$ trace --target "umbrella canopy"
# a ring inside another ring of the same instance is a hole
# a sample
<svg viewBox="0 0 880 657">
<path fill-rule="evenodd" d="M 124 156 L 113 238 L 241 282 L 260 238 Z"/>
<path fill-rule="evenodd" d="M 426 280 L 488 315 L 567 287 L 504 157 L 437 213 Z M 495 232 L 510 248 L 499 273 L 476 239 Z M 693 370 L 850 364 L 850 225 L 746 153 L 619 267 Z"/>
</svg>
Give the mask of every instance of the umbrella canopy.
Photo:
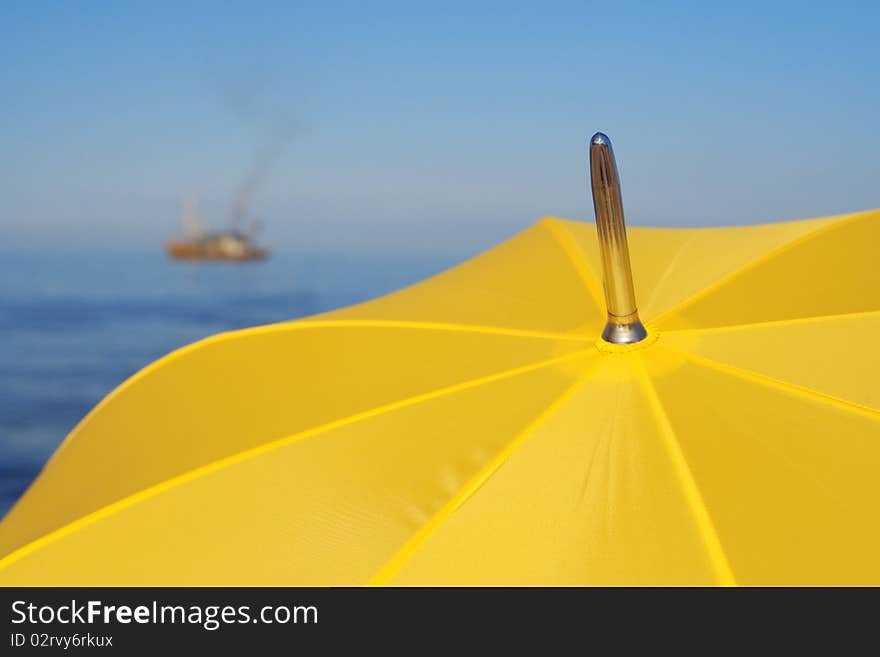
<svg viewBox="0 0 880 657">
<path fill-rule="evenodd" d="M 594 138 L 593 184 L 601 237 L 594 225 L 547 217 L 509 241 L 449 271 L 385 298 L 312 318 L 218 335 L 172 353 L 135 375 L 99 404 L 71 433 L 0 526 L 0 585 L 685 584 L 880 584 L 880 265 L 880 211 L 795 222 L 731 228 L 623 230 L 610 147 Z M 628 250 L 639 307 L 627 310 Z"/>
</svg>

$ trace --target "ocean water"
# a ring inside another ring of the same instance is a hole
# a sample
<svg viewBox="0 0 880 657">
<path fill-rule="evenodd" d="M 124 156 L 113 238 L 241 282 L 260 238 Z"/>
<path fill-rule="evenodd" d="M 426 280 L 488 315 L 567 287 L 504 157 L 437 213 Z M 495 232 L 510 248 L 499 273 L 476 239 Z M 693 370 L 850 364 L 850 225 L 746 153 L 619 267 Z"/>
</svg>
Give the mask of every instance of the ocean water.
<svg viewBox="0 0 880 657">
<path fill-rule="evenodd" d="M 214 333 L 306 316 L 376 297 L 415 282 L 454 264 L 454 257 L 277 254 L 265 262 L 241 264 L 190 264 L 168 261 L 162 253 L 76 252 L 41 252 L 0 251 L 0 518 L 4 515 L 31 482 L 52 452 L 80 419 L 110 391 L 141 368 L 170 351 Z"/>
</svg>

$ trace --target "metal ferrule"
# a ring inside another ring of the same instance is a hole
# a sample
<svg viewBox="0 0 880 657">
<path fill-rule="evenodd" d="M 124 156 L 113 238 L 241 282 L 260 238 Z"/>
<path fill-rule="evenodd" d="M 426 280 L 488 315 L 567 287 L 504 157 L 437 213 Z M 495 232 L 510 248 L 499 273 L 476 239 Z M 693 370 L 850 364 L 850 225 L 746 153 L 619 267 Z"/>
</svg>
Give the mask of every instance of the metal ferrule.
<svg viewBox="0 0 880 657">
<path fill-rule="evenodd" d="M 604 340 L 611 343 L 624 344 L 639 342 L 646 337 L 647 333 L 638 316 L 633 283 L 618 173 L 610 139 L 599 131 L 590 140 L 590 163 L 592 192 L 603 271 L 603 283 L 607 312 L 607 322 L 602 334 Z"/>
</svg>

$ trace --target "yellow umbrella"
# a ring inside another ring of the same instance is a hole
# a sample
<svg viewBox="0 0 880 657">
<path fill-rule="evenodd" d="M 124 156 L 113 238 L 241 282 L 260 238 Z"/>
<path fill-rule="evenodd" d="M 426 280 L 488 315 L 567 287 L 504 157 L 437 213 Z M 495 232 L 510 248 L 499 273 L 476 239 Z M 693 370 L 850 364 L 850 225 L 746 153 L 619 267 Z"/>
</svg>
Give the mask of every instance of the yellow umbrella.
<svg viewBox="0 0 880 657">
<path fill-rule="evenodd" d="M 599 235 L 592 225 L 548 218 L 483 255 L 425 282 L 380 299 L 317 317 L 218 335 L 172 353 L 138 373 L 98 405 L 69 436 L 0 526 L 0 584 L 13 585 L 666 584 L 880 584 L 880 250 L 880 211 L 739 228 L 632 229 L 627 240 L 610 142 L 600 133 L 591 142 L 592 177 Z"/>
</svg>

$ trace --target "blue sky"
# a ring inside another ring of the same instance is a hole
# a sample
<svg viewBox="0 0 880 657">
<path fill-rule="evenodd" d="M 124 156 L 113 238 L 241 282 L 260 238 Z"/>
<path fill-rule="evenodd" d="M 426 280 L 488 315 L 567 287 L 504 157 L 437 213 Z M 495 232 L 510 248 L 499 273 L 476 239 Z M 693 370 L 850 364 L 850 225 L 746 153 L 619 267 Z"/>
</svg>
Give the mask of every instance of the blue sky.
<svg viewBox="0 0 880 657">
<path fill-rule="evenodd" d="M 226 226 L 235 190 L 262 156 L 274 161 L 253 197 L 253 211 L 266 222 L 265 239 L 278 248 L 303 251 L 439 250 L 464 254 L 483 249 L 548 214 L 589 220 L 592 212 L 586 181 L 586 141 L 595 130 L 605 130 L 615 142 L 629 224 L 649 225 L 720 225 L 785 220 L 880 207 L 880 46 L 875 34 L 880 12 L 873 3 L 567 3 L 175 3 L 4 2 L 0 11 L 0 223 L 9 246 L 148 248 L 179 230 L 180 205 L 186 194 L 198 194 L 202 212 L 214 226 Z"/>
</svg>

